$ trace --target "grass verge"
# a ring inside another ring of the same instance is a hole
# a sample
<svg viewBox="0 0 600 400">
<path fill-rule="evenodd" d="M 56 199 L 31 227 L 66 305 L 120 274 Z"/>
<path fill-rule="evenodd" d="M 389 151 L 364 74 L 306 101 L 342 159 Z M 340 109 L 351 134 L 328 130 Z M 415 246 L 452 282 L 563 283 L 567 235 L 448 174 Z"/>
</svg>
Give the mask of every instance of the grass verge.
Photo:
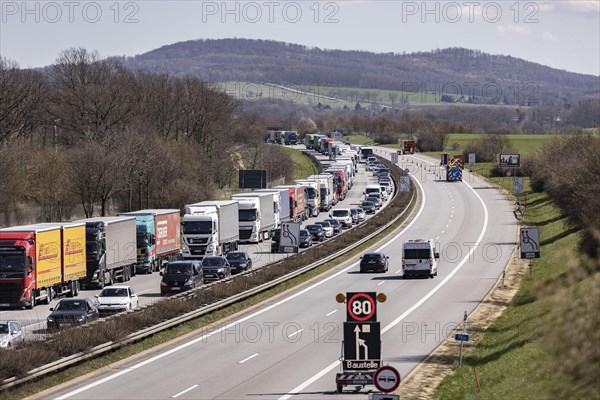
<svg viewBox="0 0 600 400">
<path fill-rule="evenodd" d="M 580 295 L 592 302 L 583 305 L 583 309 L 595 308 L 589 304 L 598 303 L 598 273 L 585 276 L 578 275 L 581 279 L 575 281 L 568 278 L 579 268 L 577 261 L 577 245 L 580 238 L 579 232 L 568 224 L 566 219 L 545 193 L 531 193 L 526 179 L 526 189 L 529 193 L 529 205 L 526 212 L 526 224 L 539 227 L 542 241 L 542 258 L 532 262 L 531 276 L 529 270 L 525 273 L 520 286 L 509 307 L 483 334 L 476 338 L 474 345 L 468 347 L 463 360 L 463 368 L 454 367 L 454 373 L 442 381 L 433 397 L 437 399 L 515 399 L 600 398 L 600 390 L 597 385 L 576 384 L 560 371 L 557 361 L 561 356 L 552 350 L 569 337 L 559 337 L 570 330 L 564 326 L 568 319 L 556 319 L 556 308 Z M 570 332 L 580 338 L 584 347 L 591 342 L 598 346 L 598 334 L 588 337 L 588 333 L 574 331 Z M 589 366 L 589 376 L 578 382 L 593 382 L 598 375 L 598 364 Z M 507 189 L 512 180 L 497 178 L 491 180 Z M 481 390 L 476 387 L 474 368 L 477 369 Z M 570 348 L 565 345 L 565 360 L 573 357 L 566 353 Z"/>
<path fill-rule="evenodd" d="M 284 153 L 289 156 L 293 164 L 293 176 L 291 180 L 290 185 L 295 180 L 305 178 L 312 175 L 318 174 L 319 172 L 318 168 L 312 160 L 311 158 L 303 154 L 302 152 L 295 149 L 282 146 L 277 147 Z"/>
</svg>

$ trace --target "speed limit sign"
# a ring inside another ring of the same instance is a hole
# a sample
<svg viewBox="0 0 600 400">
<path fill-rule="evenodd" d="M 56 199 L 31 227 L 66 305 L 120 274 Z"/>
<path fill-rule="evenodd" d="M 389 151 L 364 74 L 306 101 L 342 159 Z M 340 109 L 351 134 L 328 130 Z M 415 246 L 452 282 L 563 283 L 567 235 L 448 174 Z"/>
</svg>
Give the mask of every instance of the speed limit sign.
<svg viewBox="0 0 600 400">
<path fill-rule="evenodd" d="M 368 322 L 376 321 L 376 292 L 360 292 L 358 293 L 347 293 L 347 321 Z"/>
</svg>

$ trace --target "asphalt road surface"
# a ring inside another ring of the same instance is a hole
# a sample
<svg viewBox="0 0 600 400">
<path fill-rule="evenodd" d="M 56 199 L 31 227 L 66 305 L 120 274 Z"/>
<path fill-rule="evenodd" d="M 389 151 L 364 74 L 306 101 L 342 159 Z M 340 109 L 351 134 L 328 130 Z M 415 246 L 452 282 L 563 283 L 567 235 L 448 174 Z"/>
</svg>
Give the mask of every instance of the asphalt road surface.
<svg viewBox="0 0 600 400">
<path fill-rule="evenodd" d="M 387 294 L 387 301 L 378 305 L 377 317 L 381 327 L 382 363 L 394 366 L 404 377 L 436 347 L 463 318 L 463 312 L 470 313 L 491 289 L 510 257 L 515 242 L 516 224 L 511 207 L 497 189 L 465 172 L 464 181 L 450 183 L 437 179 L 438 161 L 418 155 L 400 157 L 400 166 L 408 169 L 422 196 L 413 219 L 375 248 L 384 252 L 390 257 L 390 270 L 386 273 L 359 274 L 357 258 L 261 307 L 209 331 L 199 331 L 195 336 L 121 365 L 115 370 L 104 370 L 90 377 L 64 386 L 45 398 L 76 399 L 316 399 L 365 399 L 372 387 L 345 387 L 345 393 L 336 394 L 335 375 L 341 371 L 342 324 L 346 317 L 345 306 L 335 301 L 335 294 L 349 292 L 381 292 Z M 403 241 L 420 238 L 436 240 L 441 257 L 438 266 L 438 276 L 433 279 L 403 279 L 401 275 L 401 250 Z"/>
</svg>

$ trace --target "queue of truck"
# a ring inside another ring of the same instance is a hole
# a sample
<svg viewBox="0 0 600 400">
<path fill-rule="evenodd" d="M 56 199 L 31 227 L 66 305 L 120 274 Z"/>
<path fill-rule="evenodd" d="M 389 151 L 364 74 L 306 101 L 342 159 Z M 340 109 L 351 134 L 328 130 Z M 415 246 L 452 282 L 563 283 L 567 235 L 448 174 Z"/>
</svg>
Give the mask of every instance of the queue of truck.
<svg viewBox="0 0 600 400">
<path fill-rule="evenodd" d="M 230 200 L 198 202 L 186 205 L 183 217 L 178 209 L 150 209 L 123 213 L 113 217 L 93 217 L 67 223 L 36 224 L 0 229 L 0 307 L 21 307 L 32 308 L 38 303 L 49 303 L 56 295 L 76 296 L 81 288 L 103 288 L 116 282 L 127 282 L 136 274 L 158 272 L 166 263 L 180 258 L 200 260 L 206 256 L 219 256 L 237 250 L 240 243 L 257 243 L 271 238 L 273 231 L 286 221 L 302 222 L 323 212 L 329 212 L 338 202 L 343 200 L 351 187 L 361 153 L 360 149 L 334 140 L 324 135 L 306 135 L 303 142 L 308 147 L 334 156 L 335 160 L 324 163 L 325 172 L 295 181 L 293 185 L 285 185 L 232 195 Z M 298 139 L 295 131 L 270 132 L 282 144 L 292 144 Z"/>
</svg>

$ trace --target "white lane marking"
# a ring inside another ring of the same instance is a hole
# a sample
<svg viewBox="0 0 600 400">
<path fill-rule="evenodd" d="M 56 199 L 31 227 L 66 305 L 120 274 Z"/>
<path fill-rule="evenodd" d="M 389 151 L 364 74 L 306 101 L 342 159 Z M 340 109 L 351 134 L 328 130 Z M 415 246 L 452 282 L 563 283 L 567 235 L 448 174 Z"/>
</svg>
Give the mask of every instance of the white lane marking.
<svg viewBox="0 0 600 400">
<path fill-rule="evenodd" d="M 301 329 L 287 336 L 289 338 L 291 338 L 295 336 L 303 331 L 303 329 Z"/>
<path fill-rule="evenodd" d="M 438 240 L 440 236 L 438 236 L 434 239 L 437 240 Z"/>
<path fill-rule="evenodd" d="M 359 265 L 358 261 L 328 277 L 323 279 L 308 287 L 275 303 L 247 316 L 201 336 L 140 362 L 113 374 L 66 393 L 63 395 L 55 398 L 55 400 L 61 400 L 70 398 L 90 389 L 101 385 L 114 379 L 166 357 L 179 351 L 189 347 L 210 337 L 237 326 L 241 323 L 254 318 L 269 311 L 302 295 L 343 274 Z M 418 221 L 425 208 L 426 198 L 422 184 L 416 179 L 414 179 L 421 191 L 423 198 L 422 203 L 416 215 L 408 225 L 389 241 L 380 247 L 379 250 L 383 249 L 396 240 Z M 338 365 L 339 361 L 335 361 L 332 368 Z"/>
<path fill-rule="evenodd" d="M 399 270 L 395 272 L 397 274 L 401 272 L 402 270 L 403 269 L 399 269 Z"/>
<path fill-rule="evenodd" d="M 379 286 L 385 283 L 385 281 L 383 281 L 381 282 L 376 286 Z"/>
<path fill-rule="evenodd" d="M 338 311 L 337 309 L 335 310 L 334 310 L 325 315 L 326 317 L 330 316 Z"/>
<path fill-rule="evenodd" d="M 238 364 L 242 364 L 251 359 L 259 355 L 259 353 L 256 353 L 238 362 Z"/>
<path fill-rule="evenodd" d="M 141 294 L 151 291 L 153 289 L 148 289 L 143 291 L 137 292 L 138 295 Z"/>
<path fill-rule="evenodd" d="M 463 181 L 471 190 L 479 200 L 483 206 L 484 214 L 484 222 L 482 230 L 475 244 L 469 252 L 457 266 L 436 286 L 415 304 L 388 325 L 382 329 L 381 334 L 384 334 L 399 323 L 424 303 L 431 297 L 451 279 L 472 255 L 480 243 L 487 229 L 488 221 L 488 211 L 486 206 L 481 198 L 470 185 Z M 290 391 L 285 395 L 279 398 L 279 400 L 287 400 L 332 370 L 339 366 L 340 361 L 336 361 Z M 388 243 L 392 243 L 394 239 Z"/>
<path fill-rule="evenodd" d="M 441 233 L 442 234 L 446 231 L 444 230 L 442 230 Z"/>
<path fill-rule="evenodd" d="M 176 398 L 194 389 L 200 385 L 196 384 L 187 389 L 172 396 L 170 397 L 172 398 Z"/>
<path fill-rule="evenodd" d="M 449 225 L 448 224 L 444 227 L 447 228 L 448 228 Z M 449 222 L 450 222 L 450 221 L 449 220 Z"/>
</svg>

